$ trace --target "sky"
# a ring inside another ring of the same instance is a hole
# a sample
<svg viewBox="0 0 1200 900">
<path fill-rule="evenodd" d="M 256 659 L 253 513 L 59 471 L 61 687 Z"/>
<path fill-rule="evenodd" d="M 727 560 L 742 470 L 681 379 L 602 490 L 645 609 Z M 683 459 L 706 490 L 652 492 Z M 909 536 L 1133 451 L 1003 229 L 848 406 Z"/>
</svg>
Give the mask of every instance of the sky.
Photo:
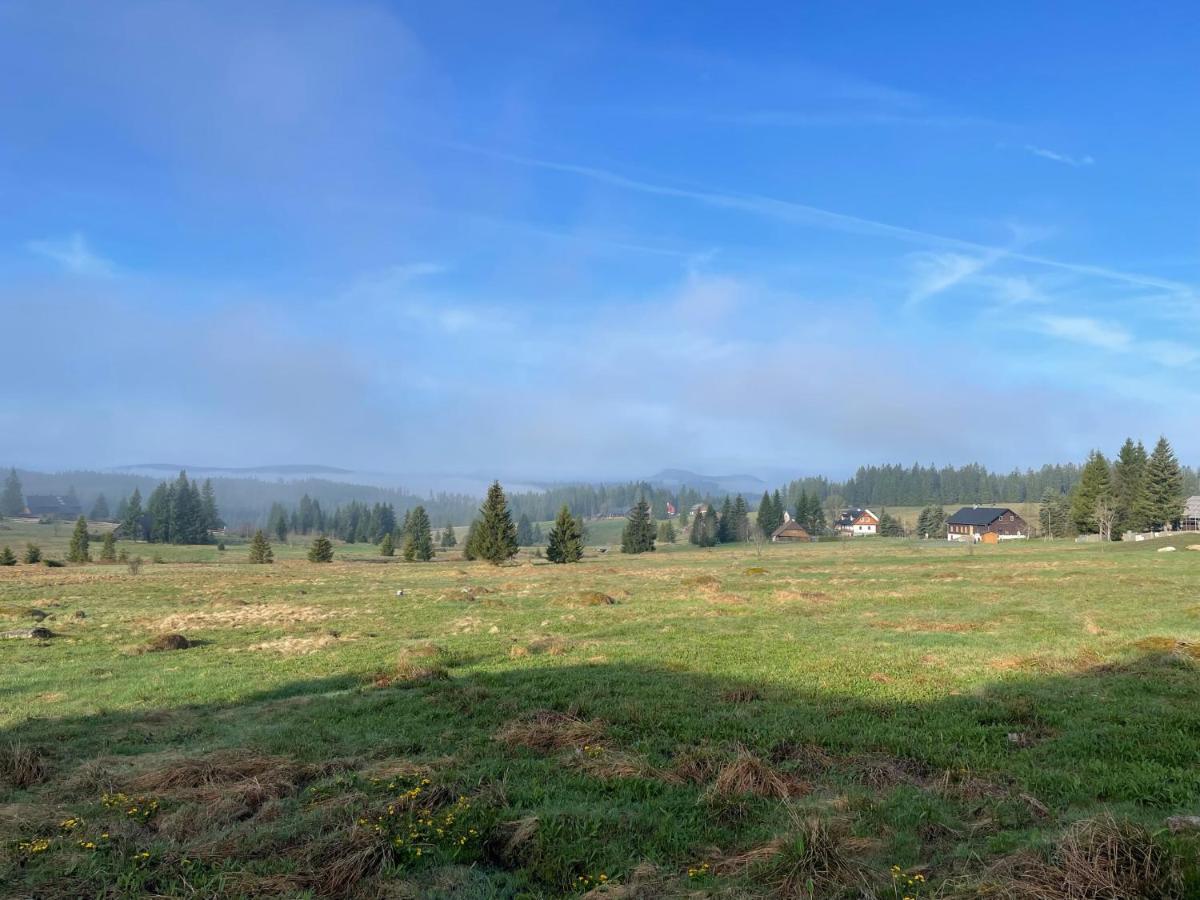
<svg viewBox="0 0 1200 900">
<path fill-rule="evenodd" d="M 1192 3 L 1162 3 L 1148 16 L 1133 4 L 459 3 L 0 0 L 0 328 L 8 390 L 0 407 L 0 461 L 42 469 L 161 461 L 233 466 L 315 462 L 366 471 L 469 473 L 540 479 L 644 477 L 668 465 L 700 471 L 847 475 L 860 464 L 892 461 L 1037 466 L 1165 433 L 1189 465 L 1200 455 L 1200 35 Z"/>
</svg>

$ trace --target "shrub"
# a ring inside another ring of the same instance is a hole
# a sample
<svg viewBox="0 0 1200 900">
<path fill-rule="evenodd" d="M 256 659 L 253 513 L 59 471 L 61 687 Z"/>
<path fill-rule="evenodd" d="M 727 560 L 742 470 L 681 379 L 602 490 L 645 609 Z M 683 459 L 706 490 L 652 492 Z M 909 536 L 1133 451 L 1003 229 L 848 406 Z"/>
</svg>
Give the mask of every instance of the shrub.
<svg viewBox="0 0 1200 900">
<path fill-rule="evenodd" d="M 136 575 L 140 573 L 144 561 L 141 556 L 127 557 L 127 566 L 129 574 Z"/>
<path fill-rule="evenodd" d="M 268 564 L 273 563 L 273 551 L 262 529 L 258 529 L 251 540 L 249 554 L 249 562 L 253 564 Z"/>
<path fill-rule="evenodd" d="M 308 561 L 319 563 L 325 563 L 332 562 L 334 553 L 332 543 L 326 536 L 322 535 L 313 540 L 307 554 Z"/>
<path fill-rule="evenodd" d="M 24 563 L 32 565 L 41 562 L 42 558 L 42 552 L 39 546 L 32 543 L 28 543 L 26 549 L 24 556 Z"/>
<path fill-rule="evenodd" d="M 9 546 L 5 545 L 0 551 L 0 566 L 14 566 L 17 562 L 16 556 Z"/>
</svg>

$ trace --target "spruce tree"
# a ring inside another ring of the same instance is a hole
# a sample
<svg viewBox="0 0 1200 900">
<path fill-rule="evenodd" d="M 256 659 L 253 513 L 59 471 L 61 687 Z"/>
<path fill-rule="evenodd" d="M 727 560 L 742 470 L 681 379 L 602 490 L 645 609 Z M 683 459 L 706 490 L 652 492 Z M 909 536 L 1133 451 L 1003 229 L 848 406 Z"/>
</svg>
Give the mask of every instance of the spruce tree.
<svg viewBox="0 0 1200 900">
<path fill-rule="evenodd" d="M 563 504 L 549 533 L 546 554 L 547 559 L 553 563 L 562 564 L 578 562 L 583 556 L 583 545 L 582 526 L 579 520 L 572 515 L 568 506 Z"/>
<path fill-rule="evenodd" d="M 750 528 L 748 508 L 744 497 L 739 494 L 733 503 L 732 516 L 733 521 L 730 528 L 731 540 L 741 542 L 749 540 L 750 536 Z M 674 543 L 674 537 L 670 542 Z"/>
<path fill-rule="evenodd" d="M 84 516 L 80 515 L 76 521 L 70 542 L 67 560 L 74 563 L 90 562 L 88 525 Z"/>
<path fill-rule="evenodd" d="M 273 552 L 271 546 L 268 541 L 266 535 L 262 529 L 258 529 L 255 533 L 251 541 L 249 551 L 249 562 L 255 564 L 268 564 L 273 562 Z"/>
<path fill-rule="evenodd" d="M 23 514 L 25 506 L 21 483 L 14 466 L 6 478 L 4 488 L 0 495 L 0 517 L 15 517 Z"/>
<path fill-rule="evenodd" d="M 89 518 L 93 521 L 108 521 L 110 517 L 110 510 L 105 495 L 100 493 L 93 505 Z"/>
<path fill-rule="evenodd" d="M 170 543 L 172 539 L 172 524 L 173 486 L 164 482 L 159 484 L 151 494 L 147 502 L 146 511 L 146 539 L 153 543 Z"/>
<path fill-rule="evenodd" d="M 528 516 L 522 512 L 517 524 L 517 541 L 519 546 L 531 546 L 533 542 L 532 524 Z"/>
<path fill-rule="evenodd" d="M 728 543 L 733 542 L 736 538 L 733 529 L 733 505 L 730 497 L 727 494 L 722 505 L 718 524 L 717 535 L 717 541 L 720 543 Z"/>
<path fill-rule="evenodd" d="M 1160 437 L 1148 461 L 1146 468 L 1146 496 L 1149 524 L 1152 528 L 1165 530 L 1172 527 L 1182 515 L 1185 500 L 1183 488 L 1184 482 L 1182 470 L 1166 437 Z"/>
<path fill-rule="evenodd" d="M 648 502 L 642 496 L 631 509 L 627 517 L 627 521 L 622 532 L 621 552 L 631 554 L 637 554 L 654 551 L 655 527 Z"/>
<path fill-rule="evenodd" d="M 272 503 L 268 516 L 267 525 L 267 531 L 275 537 L 282 543 L 286 542 L 289 530 L 289 524 L 286 511 L 280 503 Z M 352 540 L 354 536 L 350 536 L 347 540 Z"/>
<path fill-rule="evenodd" d="M 113 531 L 109 530 L 104 534 L 101 552 L 99 558 L 103 562 L 115 562 L 117 557 L 116 545 Z"/>
<path fill-rule="evenodd" d="M 219 531 L 224 527 L 224 523 L 219 514 L 216 502 L 214 490 L 210 479 L 206 479 L 201 490 L 201 515 L 205 532 Z"/>
<path fill-rule="evenodd" d="M 545 543 L 545 538 L 538 522 L 534 522 L 532 528 L 532 545 L 541 545 Z"/>
<path fill-rule="evenodd" d="M 945 538 L 947 533 L 945 512 L 942 506 L 937 504 L 932 504 L 923 508 L 919 515 L 917 523 L 917 533 L 920 538 L 935 539 Z"/>
<path fill-rule="evenodd" d="M 495 565 L 499 565 L 516 555 L 518 548 L 516 531 L 504 492 L 499 482 L 495 480 L 489 489 L 484 504 L 481 508 L 475 551 L 477 557 L 488 561 Z"/>
<path fill-rule="evenodd" d="M 441 541 L 442 548 L 454 548 L 457 544 L 457 540 L 453 524 L 447 523 L 442 532 Z"/>
<path fill-rule="evenodd" d="M 17 557 L 9 546 L 5 545 L 0 551 L 0 566 L 15 566 L 17 562 Z"/>
<path fill-rule="evenodd" d="M 408 524 L 403 551 L 405 559 L 409 561 L 430 561 L 434 555 L 431 526 L 427 512 L 423 506 L 419 505 L 412 510 L 408 520 Z"/>
<path fill-rule="evenodd" d="M 707 547 L 715 546 L 718 542 L 719 538 L 719 521 L 717 512 L 715 507 L 710 504 L 704 517 L 705 521 L 703 534 L 705 539 L 703 545 Z"/>
<path fill-rule="evenodd" d="M 314 539 L 309 548 L 307 555 L 308 561 L 316 563 L 327 563 L 332 562 L 334 554 L 333 544 L 326 535 L 320 535 Z"/>
<path fill-rule="evenodd" d="M 468 561 L 473 561 L 481 558 L 479 550 L 480 524 L 480 520 L 476 518 L 470 522 L 463 544 L 463 558 Z"/>
<path fill-rule="evenodd" d="M 1141 531 L 1145 529 L 1149 520 L 1148 501 L 1146 487 L 1146 473 L 1148 458 L 1145 448 L 1140 441 L 1135 444 L 1131 438 L 1126 438 L 1113 465 L 1113 491 L 1116 516 L 1113 530 L 1118 534 L 1128 531 Z"/>
<path fill-rule="evenodd" d="M 130 540 L 141 540 L 145 539 L 144 526 L 144 513 L 142 507 L 140 490 L 135 488 L 127 503 L 125 516 L 122 518 L 120 526 L 123 535 Z"/>
<path fill-rule="evenodd" d="M 708 537 L 706 533 L 705 520 L 703 509 L 697 509 L 693 517 L 692 523 L 689 532 L 689 542 L 694 545 L 703 547 L 708 545 Z"/>
<path fill-rule="evenodd" d="M 677 539 L 676 531 L 672 522 L 669 518 L 658 523 L 657 542 L 663 544 L 674 544 Z"/>
<path fill-rule="evenodd" d="M 379 547 L 380 555 L 387 557 L 393 557 L 395 554 L 395 546 L 392 533 L 389 532 L 384 535 Z"/>
<path fill-rule="evenodd" d="M 1073 523 L 1081 534 L 1094 533 L 1099 529 L 1096 519 L 1096 504 L 1101 501 L 1112 502 L 1110 467 L 1107 460 L 1099 450 L 1093 450 L 1082 470 L 1080 480 L 1072 494 L 1071 503 L 1071 516 Z"/>
<path fill-rule="evenodd" d="M 774 508 L 770 494 L 764 490 L 756 515 L 756 523 L 760 531 L 768 537 L 773 533 L 776 527 L 773 523 Z"/>
<path fill-rule="evenodd" d="M 28 542 L 24 556 L 24 563 L 32 565 L 41 562 L 42 558 L 42 552 L 38 545 Z"/>
<path fill-rule="evenodd" d="M 772 501 L 773 531 L 779 527 L 784 523 L 784 516 L 785 508 L 780 489 L 776 489 L 773 494 Z"/>
</svg>

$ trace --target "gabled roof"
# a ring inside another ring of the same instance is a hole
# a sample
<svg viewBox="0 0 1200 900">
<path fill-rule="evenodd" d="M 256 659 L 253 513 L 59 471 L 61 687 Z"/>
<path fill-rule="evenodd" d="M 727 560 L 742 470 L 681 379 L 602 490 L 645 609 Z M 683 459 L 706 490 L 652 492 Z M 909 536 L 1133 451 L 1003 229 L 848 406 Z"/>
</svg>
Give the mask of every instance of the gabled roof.
<svg viewBox="0 0 1200 900">
<path fill-rule="evenodd" d="M 1185 507 L 1184 516 L 1188 518 L 1200 518 L 1200 495 L 1196 495 L 1186 498 Z"/>
<path fill-rule="evenodd" d="M 947 524 L 975 526 L 988 526 L 1005 514 L 1013 512 L 1010 508 L 988 507 L 963 507 L 946 520 Z"/>
<path fill-rule="evenodd" d="M 809 534 L 806 529 L 795 520 L 789 520 L 778 527 L 771 535 L 772 538 L 787 534 L 802 535 L 807 538 Z"/>
<path fill-rule="evenodd" d="M 860 518 L 864 515 L 868 515 L 877 522 L 878 518 L 871 510 L 862 508 L 852 508 L 844 511 L 842 515 L 835 524 L 838 526 L 847 527 L 851 526 Z"/>
</svg>

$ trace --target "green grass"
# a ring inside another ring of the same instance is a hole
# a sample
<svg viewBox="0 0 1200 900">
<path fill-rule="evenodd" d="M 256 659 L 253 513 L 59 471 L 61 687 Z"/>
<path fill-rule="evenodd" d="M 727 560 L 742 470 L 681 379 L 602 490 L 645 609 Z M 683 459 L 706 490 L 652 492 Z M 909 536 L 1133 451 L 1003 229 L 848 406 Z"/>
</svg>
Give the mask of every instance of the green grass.
<svg viewBox="0 0 1200 900">
<path fill-rule="evenodd" d="M 1108 548 L 1031 542 L 979 548 L 883 539 L 797 546 L 686 548 L 632 558 L 613 553 L 561 568 L 525 558 L 502 569 L 445 558 L 427 565 L 380 559 L 371 547 L 340 547 L 333 565 L 305 563 L 302 546 L 278 547 L 275 566 L 245 565 L 245 548 L 130 548 L 168 561 L 132 575 L 122 566 L 0 568 L 0 631 L 28 626 L 39 609 L 55 638 L 0 641 L 0 883 L 36 896 L 267 896 L 557 897 L 622 884 L 630 896 L 965 896 L 1069 877 L 1069 854 L 1083 855 L 1085 871 L 1104 871 L 1106 856 L 1087 857 L 1089 829 L 1110 827 L 1128 849 L 1166 860 L 1148 887 L 1039 896 L 1199 896 L 1194 841 L 1162 830 L 1168 815 L 1200 812 L 1200 552 L 1155 553 L 1159 542 Z M 58 535 L 0 532 L 0 544 L 65 546 L 69 527 Z M 177 631 L 197 645 L 182 651 L 143 653 L 150 639 Z"/>
</svg>

